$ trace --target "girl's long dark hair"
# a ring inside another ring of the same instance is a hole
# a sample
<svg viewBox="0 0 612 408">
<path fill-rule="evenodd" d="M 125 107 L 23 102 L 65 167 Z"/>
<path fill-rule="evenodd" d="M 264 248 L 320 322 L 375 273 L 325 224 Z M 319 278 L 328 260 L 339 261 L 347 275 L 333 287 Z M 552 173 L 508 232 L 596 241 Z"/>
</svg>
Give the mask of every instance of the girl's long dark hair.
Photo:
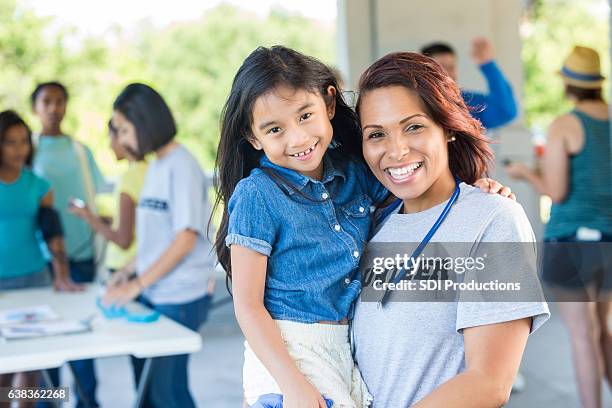
<svg viewBox="0 0 612 408">
<path fill-rule="evenodd" d="M 26 167 L 31 167 L 33 158 L 34 150 L 32 140 L 31 131 L 26 123 L 15 111 L 11 110 L 6 110 L 0 113 L 0 146 L 3 144 L 6 136 L 6 132 L 13 126 L 22 126 L 26 129 L 28 136 L 28 142 L 30 147 L 30 151 L 27 157 L 25 163 Z M 2 156 L 0 153 L 0 166 L 2 166 Z"/>
<path fill-rule="evenodd" d="M 493 154 L 481 123 L 471 115 L 457 85 L 433 59 L 414 52 L 399 52 L 386 55 L 375 62 L 362 74 L 359 83 L 359 98 L 357 102 L 357 114 L 359 110 L 363 95 L 372 90 L 397 85 L 402 86 L 414 93 L 420 98 L 427 112 L 435 123 L 441 126 L 448 136 L 453 136 L 457 139 L 448 145 L 449 166 L 452 173 L 468 184 L 472 184 L 478 179 L 486 175 L 492 166 Z"/>
<path fill-rule="evenodd" d="M 217 153 L 214 180 L 215 189 L 217 194 L 213 214 L 223 205 L 223 212 L 214 247 L 219 261 L 231 280 L 230 251 L 225 244 L 228 228 L 229 216 L 226 205 L 239 181 L 248 176 L 253 169 L 258 166 L 262 152 L 254 149 L 248 141 L 252 134 L 253 108 L 258 98 L 280 86 L 286 86 L 292 89 L 319 93 L 328 105 L 332 102 L 327 90 L 330 85 L 339 90 L 335 76 L 327 66 L 318 60 L 283 46 L 274 46 L 270 48 L 259 47 L 246 58 L 235 76 L 230 93 L 222 112 L 220 141 Z M 335 98 L 335 114 L 331 122 L 333 130 L 333 142 L 337 145 L 336 150 L 358 159 L 362 157 L 361 146 L 353 141 L 359 133 L 359 126 L 356 114 L 343 100 L 341 92 L 337 91 Z M 273 179 L 280 180 L 272 174 Z"/>
</svg>

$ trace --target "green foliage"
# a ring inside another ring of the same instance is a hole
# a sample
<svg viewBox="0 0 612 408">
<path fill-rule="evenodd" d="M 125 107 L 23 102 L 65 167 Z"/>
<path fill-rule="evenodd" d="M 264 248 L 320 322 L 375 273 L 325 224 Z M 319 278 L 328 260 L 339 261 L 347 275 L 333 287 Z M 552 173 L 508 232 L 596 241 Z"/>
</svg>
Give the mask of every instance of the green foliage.
<svg viewBox="0 0 612 408">
<path fill-rule="evenodd" d="M 522 55 L 525 73 L 524 105 L 528 124 L 544 128 L 556 116 L 570 109 L 570 104 L 563 96 L 563 85 L 558 73 L 565 58 L 575 45 L 583 45 L 596 49 L 600 54 L 604 75 L 610 71 L 609 44 L 609 13 L 606 9 L 607 0 L 534 0 L 526 11 L 521 27 L 523 38 L 523 48 Z"/>
<path fill-rule="evenodd" d="M 179 23 L 157 30 L 142 24 L 136 35 L 115 29 L 115 41 L 92 38 L 81 39 L 70 27 L 59 32 L 49 31 L 51 20 L 38 17 L 12 0 L 0 0 L 0 61 L 3 67 L 3 75 L 0 81 L 0 102 L 3 108 L 13 108 L 26 115 L 34 130 L 38 129 L 38 121 L 30 112 L 29 95 L 37 82 L 58 79 L 67 85 L 70 95 L 67 117 L 63 125 L 64 131 L 86 142 L 94 151 L 105 173 L 112 175 L 120 170 L 107 146 L 106 123 L 112 112 L 112 101 L 126 84 L 137 81 L 150 84 L 162 94 L 172 109 L 179 128 L 178 139 L 189 147 L 207 169 L 212 167 L 218 141 L 219 118 L 234 75 L 244 58 L 259 45 L 283 44 L 317 57 L 326 62 L 333 63 L 335 58 L 334 30 L 301 17 L 275 10 L 266 19 L 223 5 L 211 10 L 197 20 Z"/>
</svg>

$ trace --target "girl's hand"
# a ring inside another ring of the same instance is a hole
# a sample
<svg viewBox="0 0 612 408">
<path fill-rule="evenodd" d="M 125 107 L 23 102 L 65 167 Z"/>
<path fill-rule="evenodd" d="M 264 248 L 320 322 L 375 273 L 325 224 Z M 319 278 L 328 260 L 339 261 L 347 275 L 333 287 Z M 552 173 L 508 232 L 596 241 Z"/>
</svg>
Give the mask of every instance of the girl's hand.
<svg viewBox="0 0 612 408">
<path fill-rule="evenodd" d="M 283 393 L 283 408 L 327 408 L 327 404 L 319 391 L 309 382 L 305 379 L 302 380 L 290 389 Z"/>
<path fill-rule="evenodd" d="M 82 208 L 74 205 L 70 205 L 68 209 L 70 213 L 88 222 L 92 219 L 92 214 L 89 208 L 86 206 Z"/>
<path fill-rule="evenodd" d="M 142 293 L 142 288 L 137 278 L 129 281 L 113 286 L 107 288 L 106 292 L 102 300 L 103 305 L 107 307 L 116 306 L 123 306 L 138 297 Z"/>
<path fill-rule="evenodd" d="M 59 276 L 54 278 L 53 283 L 54 290 L 59 291 L 74 292 L 83 291 L 84 287 L 75 283 L 68 277 L 61 277 Z"/>
<path fill-rule="evenodd" d="M 489 178 L 482 178 L 477 180 L 474 184 L 474 186 L 478 187 L 484 192 L 492 194 L 498 194 L 516 201 L 516 197 L 509 187 L 503 185 L 497 181 L 493 179 Z"/>
</svg>

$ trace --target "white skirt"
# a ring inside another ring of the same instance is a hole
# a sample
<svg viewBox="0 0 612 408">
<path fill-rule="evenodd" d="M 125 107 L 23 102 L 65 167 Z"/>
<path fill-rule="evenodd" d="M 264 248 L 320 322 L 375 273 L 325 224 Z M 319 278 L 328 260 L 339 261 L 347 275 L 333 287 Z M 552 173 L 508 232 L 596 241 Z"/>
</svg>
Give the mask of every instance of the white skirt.
<svg viewBox="0 0 612 408">
<path fill-rule="evenodd" d="M 371 406 L 372 398 L 353 359 L 349 342 L 348 325 L 316 324 L 309 324 L 280 320 L 275 320 L 289 353 L 296 363 L 297 367 L 321 394 L 334 402 L 333 408 L 361 408 Z M 245 398 L 248 405 L 254 404 L 260 396 L 267 394 L 283 394 L 272 376 L 254 353 L 245 340 L 245 360 L 243 370 L 243 382 Z"/>
</svg>

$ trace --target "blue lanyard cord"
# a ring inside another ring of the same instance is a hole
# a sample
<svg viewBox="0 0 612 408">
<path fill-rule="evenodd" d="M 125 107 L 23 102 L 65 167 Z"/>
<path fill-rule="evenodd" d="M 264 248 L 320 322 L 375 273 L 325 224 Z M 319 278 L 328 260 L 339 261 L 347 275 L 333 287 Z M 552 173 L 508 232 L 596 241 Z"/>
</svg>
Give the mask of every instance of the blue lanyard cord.
<svg viewBox="0 0 612 408">
<path fill-rule="evenodd" d="M 459 188 L 460 181 L 458 177 L 455 177 L 456 187 L 451 197 L 436 221 L 410 257 L 413 261 L 417 259 L 443 222 L 449 213 L 452 206 L 456 201 L 460 192 L 460 186 Z M 397 284 L 406 277 L 407 271 L 404 267 L 398 271 L 398 274 L 391 283 Z M 390 293 L 387 288 L 380 302 L 382 306 L 386 305 Z M 396 208 L 397 206 L 395 202 L 392 205 Z"/>
</svg>

